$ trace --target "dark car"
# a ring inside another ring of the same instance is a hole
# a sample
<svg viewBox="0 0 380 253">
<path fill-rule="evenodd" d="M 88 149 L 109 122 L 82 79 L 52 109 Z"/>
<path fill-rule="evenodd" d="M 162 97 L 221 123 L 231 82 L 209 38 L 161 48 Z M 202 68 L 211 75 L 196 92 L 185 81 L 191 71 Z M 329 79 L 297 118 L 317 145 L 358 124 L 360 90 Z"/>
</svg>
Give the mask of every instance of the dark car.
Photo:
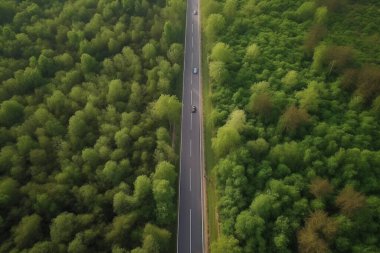
<svg viewBox="0 0 380 253">
<path fill-rule="evenodd" d="M 196 106 L 192 105 L 192 113 L 195 113 L 197 109 L 196 110 Z"/>
</svg>

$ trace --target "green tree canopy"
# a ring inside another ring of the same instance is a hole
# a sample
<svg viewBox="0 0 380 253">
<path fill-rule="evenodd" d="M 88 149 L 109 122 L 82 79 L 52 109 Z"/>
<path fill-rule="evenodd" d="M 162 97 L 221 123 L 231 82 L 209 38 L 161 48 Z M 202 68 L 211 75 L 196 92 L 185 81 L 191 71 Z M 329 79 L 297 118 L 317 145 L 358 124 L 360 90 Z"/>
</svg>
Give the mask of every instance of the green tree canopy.
<svg viewBox="0 0 380 253">
<path fill-rule="evenodd" d="M 213 46 L 210 57 L 213 61 L 220 61 L 226 63 L 231 63 L 231 62 L 233 59 L 233 53 L 229 46 L 227 44 L 220 42 L 218 42 Z"/>
<path fill-rule="evenodd" d="M 66 243 L 70 242 L 73 238 L 75 234 L 75 232 L 77 228 L 76 218 L 74 214 L 72 213 L 65 212 L 60 214 L 55 218 L 53 219 L 51 224 L 50 227 L 50 236 L 52 241 L 56 243 Z"/>
<path fill-rule="evenodd" d="M 32 246 L 35 242 L 39 240 L 41 236 L 41 222 L 42 220 L 40 216 L 36 214 L 35 214 L 28 216 L 24 216 L 20 222 L 15 230 L 14 235 L 14 240 L 16 244 L 19 248 L 26 248 Z"/>
<path fill-rule="evenodd" d="M 0 124 L 4 126 L 10 127 L 15 124 L 23 121 L 24 115 L 24 108 L 21 104 L 14 100 L 9 100 L 7 101 L 3 101 L 0 105 Z"/>
<path fill-rule="evenodd" d="M 222 252 L 229 253 L 241 253 L 242 251 L 240 247 L 239 248 L 239 244 L 238 240 L 231 236 L 220 236 L 217 241 L 213 242 L 211 245 L 211 252 L 214 253 Z"/>
</svg>

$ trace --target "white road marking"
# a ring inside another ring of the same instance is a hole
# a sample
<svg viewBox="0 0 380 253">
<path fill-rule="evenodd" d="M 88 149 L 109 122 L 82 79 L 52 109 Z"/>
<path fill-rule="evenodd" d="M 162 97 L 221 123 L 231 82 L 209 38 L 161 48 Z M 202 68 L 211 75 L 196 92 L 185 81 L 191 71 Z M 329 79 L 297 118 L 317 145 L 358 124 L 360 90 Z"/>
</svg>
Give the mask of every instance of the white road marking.
<svg viewBox="0 0 380 253">
<path fill-rule="evenodd" d="M 192 47 L 193 49 L 194 40 L 192 36 Z"/>
<path fill-rule="evenodd" d="M 190 178 L 189 176 L 190 180 L 190 185 L 189 188 L 191 193 L 191 167 L 190 169 Z"/>
<path fill-rule="evenodd" d="M 191 145 L 192 147 L 191 142 L 191 138 L 190 141 L 190 158 L 191 156 Z"/>
<path fill-rule="evenodd" d="M 192 34 L 194 31 L 194 24 L 192 22 Z"/>
<path fill-rule="evenodd" d="M 191 88 L 191 105 L 193 105 L 193 95 L 192 97 L 193 92 Z M 193 116 L 192 118 L 193 115 L 191 113 L 191 121 L 190 130 L 192 130 L 192 123 L 193 119 L 192 121 Z"/>
<path fill-rule="evenodd" d="M 190 229 L 190 253 L 191 253 L 191 243 L 192 245 L 191 238 L 191 231 L 192 233 L 191 226 L 191 208 L 190 211 L 190 227 L 189 225 Z"/>
</svg>

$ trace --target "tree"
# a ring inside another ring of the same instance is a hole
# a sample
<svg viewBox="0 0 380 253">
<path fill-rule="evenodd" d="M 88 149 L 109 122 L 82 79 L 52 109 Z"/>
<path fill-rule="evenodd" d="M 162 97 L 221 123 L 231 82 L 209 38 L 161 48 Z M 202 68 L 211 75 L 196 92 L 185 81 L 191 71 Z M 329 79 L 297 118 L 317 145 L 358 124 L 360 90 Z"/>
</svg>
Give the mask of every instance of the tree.
<svg viewBox="0 0 380 253">
<path fill-rule="evenodd" d="M 130 131 L 128 128 L 125 127 L 115 133 L 115 138 L 114 136 L 115 142 L 118 148 L 120 148 L 124 149 L 128 148 L 128 147 L 131 142 Z"/>
<path fill-rule="evenodd" d="M 302 127 L 306 126 L 310 121 L 310 117 L 308 113 L 303 109 L 298 109 L 296 106 L 292 105 L 284 112 L 279 121 L 279 123 L 280 129 L 290 134 L 295 134 L 297 130 L 298 130 Z"/>
<path fill-rule="evenodd" d="M 65 212 L 60 214 L 55 218 L 53 219 L 51 224 L 50 227 L 50 234 L 51 240 L 55 243 L 66 243 L 70 242 L 73 238 L 77 227 L 75 214 L 71 213 Z"/>
<path fill-rule="evenodd" d="M 157 141 L 163 141 L 167 143 L 171 142 L 170 141 L 170 138 L 168 130 L 164 127 L 159 127 L 156 131 L 156 135 Z"/>
<path fill-rule="evenodd" d="M 94 133 L 96 133 L 94 128 L 97 127 L 97 119 L 96 117 L 99 111 L 91 104 L 87 103 L 84 109 L 77 111 L 74 115 L 70 117 L 68 127 L 68 136 L 71 144 L 73 145 L 74 149 L 78 150 L 87 145 L 93 145 L 96 139 Z"/>
<path fill-rule="evenodd" d="M 24 113 L 24 108 L 21 104 L 14 100 L 9 100 L 2 102 L 0 106 L 0 124 L 3 126 L 10 127 L 15 124 L 23 121 Z"/>
<path fill-rule="evenodd" d="M 14 4 L 10 1 L 2 1 L 0 4 L 0 24 L 2 24 L 2 25 L 6 23 L 11 22 L 16 12 L 16 9 Z"/>
<path fill-rule="evenodd" d="M 128 209 L 132 207 L 131 206 L 135 204 L 135 199 L 127 195 L 127 194 L 123 192 L 119 192 L 115 194 L 113 198 L 113 208 L 114 212 L 118 215 L 127 214 Z"/>
<path fill-rule="evenodd" d="M 304 48 L 305 52 L 308 56 L 312 56 L 313 54 L 314 49 L 327 33 L 327 28 L 324 26 L 320 24 L 315 24 L 317 25 L 314 25 L 310 28 L 305 37 L 304 44 Z"/>
<path fill-rule="evenodd" d="M 55 247 L 53 243 L 49 241 L 40 241 L 33 245 L 33 247 L 27 252 L 32 253 L 41 253 L 46 252 L 50 253 L 55 251 Z"/>
<path fill-rule="evenodd" d="M 74 240 L 71 241 L 68 246 L 68 253 L 85 253 L 89 251 L 89 250 L 86 244 L 84 236 L 82 233 L 77 233 L 74 239 Z"/>
<path fill-rule="evenodd" d="M 266 140 L 262 138 L 259 138 L 253 141 L 249 141 L 248 140 L 247 145 L 254 157 L 262 157 L 268 152 L 269 148 L 269 144 Z"/>
<path fill-rule="evenodd" d="M 157 53 L 157 51 L 153 43 L 148 42 L 147 45 L 146 43 L 142 49 L 142 51 L 144 59 L 149 60 L 154 59 L 156 57 Z"/>
<path fill-rule="evenodd" d="M 43 165 L 48 163 L 48 156 L 45 150 L 41 149 L 32 149 L 29 155 L 30 162 L 34 165 L 39 166 L 43 166 Z"/>
<path fill-rule="evenodd" d="M 323 179 L 319 177 L 315 177 L 311 182 L 309 188 L 310 192 L 316 197 L 318 198 L 322 198 L 327 196 L 333 192 L 333 187 L 327 179 Z"/>
<path fill-rule="evenodd" d="M 298 75 L 297 71 L 291 70 L 285 75 L 281 81 L 286 85 L 286 87 L 290 89 L 294 87 L 298 82 Z"/>
<path fill-rule="evenodd" d="M 263 219 L 261 217 L 251 213 L 250 211 L 242 211 L 237 217 L 235 225 L 235 232 L 238 238 L 245 240 L 249 239 L 253 237 L 258 241 L 256 242 L 259 243 L 263 243 L 263 238 L 259 238 L 258 238 L 264 229 L 264 225 L 265 223 Z M 259 242 L 257 239 L 261 240 Z"/>
<path fill-rule="evenodd" d="M 335 200 L 336 204 L 340 209 L 342 213 L 348 216 L 352 216 L 353 215 L 359 210 L 365 206 L 366 202 L 366 198 L 362 193 L 355 191 L 355 189 L 350 185 L 348 185 L 343 188 L 338 195 Z"/>
<path fill-rule="evenodd" d="M 64 54 L 58 55 L 53 58 L 55 63 L 56 64 L 58 69 L 63 69 L 68 70 L 72 67 L 74 63 L 74 59 L 73 58 L 69 53 L 65 52 Z"/>
<path fill-rule="evenodd" d="M 0 179 L 0 206 L 5 209 L 11 207 L 17 200 L 19 196 L 19 186 L 18 182 L 13 179 L 9 177 L 5 177 Z"/>
<path fill-rule="evenodd" d="M 334 218 L 329 217 L 324 211 L 318 210 L 311 214 L 306 221 L 305 227 L 300 230 L 297 235 L 299 252 L 304 253 L 318 253 L 329 252 L 329 247 L 328 243 L 333 239 L 338 229 L 338 225 Z"/>
<path fill-rule="evenodd" d="M 161 40 L 161 44 L 166 51 L 170 45 L 173 43 L 179 42 L 180 33 L 180 29 L 177 24 L 173 24 L 173 22 L 169 20 L 164 23 L 162 35 Z"/>
<path fill-rule="evenodd" d="M 271 162 L 276 165 L 280 164 L 284 164 L 293 169 L 297 169 L 301 167 L 303 163 L 303 152 L 304 152 L 300 144 L 294 141 L 290 142 L 287 142 L 282 144 L 278 144 L 271 149 L 270 152 L 269 157 Z"/>
<path fill-rule="evenodd" d="M 133 226 L 138 219 L 138 215 L 135 211 L 131 213 L 114 217 L 110 231 L 105 235 L 106 240 L 112 244 L 123 244 L 126 240 L 130 239 L 127 236 L 130 235 L 130 231 Z"/>
<path fill-rule="evenodd" d="M 87 148 L 82 150 L 82 157 L 83 161 L 88 162 L 90 166 L 95 167 L 100 164 L 99 163 L 100 159 L 98 154 L 98 152 L 91 148 Z"/>
<path fill-rule="evenodd" d="M 265 92 L 266 93 L 253 93 L 250 98 L 248 106 L 248 110 L 264 118 L 264 119 L 268 119 L 271 115 L 272 110 L 274 109 L 274 105 L 273 104 L 272 99 L 269 93 Z"/>
<path fill-rule="evenodd" d="M 226 68 L 226 64 L 224 62 L 218 61 L 213 61 L 209 63 L 209 73 L 211 80 L 215 83 L 219 85 L 224 83 L 227 79 L 229 76 L 228 72 Z"/>
<path fill-rule="evenodd" d="M 380 118 L 380 96 L 377 96 L 372 103 L 372 110 L 374 114 L 377 118 Z"/>
<path fill-rule="evenodd" d="M 112 54 L 115 54 L 120 52 L 122 45 L 117 39 L 111 38 L 110 39 L 107 44 L 109 52 Z"/>
<path fill-rule="evenodd" d="M 344 5 L 348 2 L 341 0 L 318 0 L 316 1 L 318 5 L 323 5 L 327 7 L 329 11 L 333 12 L 338 10 L 344 7 Z"/>
<path fill-rule="evenodd" d="M 215 41 L 217 37 L 225 28 L 225 21 L 224 17 L 220 14 L 211 14 L 207 19 L 205 29 L 205 33 L 207 37 L 210 42 Z"/>
<path fill-rule="evenodd" d="M 256 196 L 252 202 L 250 208 L 254 214 L 258 215 L 258 216 L 263 218 L 266 219 L 271 216 L 271 209 L 274 207 L 272 207 L 276 201 L 276 199 L 272 196 L 268 194 L 260 194 Z"/>
<path fill-rule="evenodd" d="M 97 203 L 98 190 L 95 186 L 88 184 L 84 185 L 82 185 L 79 189 L 77 197 L 79 203 L 84 206 L 89 210 L 92 210 L 92 208 L 96 207 Z"/>
<path fill-rule="evenodd" d="M 237 0 L 226 0 L 223 7 L 223 11 L 225 18 L 226 16 L 228 20 L 233 20 L 235 18 L 237 10 L 238 3 Z"/>
<path fill-rule="evenodd" d="M 160 119 L 168 120 L 171 130 L 174 125 L 179 123 L 180 114 L 181 110 L 181 104 L 178 100 L 176 96 L 172 95 L 173 96 L 167 95 L 161 95 L 153 104 L 152 112 L 154 116 L 155 116 Z"/>
<path fill-rule="evenodd" d="M 66 97 L 63 93 L 63 92 L 59 90 L 55 90 L 51 96 L 46 99 L 46 103 L 48 108 L 50 112 L 57 116 L 61 116 L 65 115 L 66 110 L 67 110 L 71 109 Z"/>
<path fill-rule="evenodd" d="M 18 150 L 20 154 L 24 156 L 28 154 L 32 149 L 37 147 L 37 143 L 28 135 L 24 135 L 17 138 L 17 143 L 16 145 Z"/>
<path fill-rule="evenodd" d="M 330 72 L 340 73 L 345 69 L 352 66 L 354 63 L 356 59 L 355 58 L 355 52 L 353 48 L 349 46 L 338 46 L 332 45 L 327 48 L 324 57 L 324 65 L 328 65 L 329 71 Z"/>
<path fill-rule="evenodd" d="M 143 245 L 144 243 L 143 247 L 144 249 L 148 249 L 146 239 L 149 237 L 157 244 L 159 248 L 159 252 L 167 252 L 169 249 L 170 244 L 171 234 L 170 232 L 166 230 L 149 223 L 147 223 L 144 228 L 143 235 L 144 240 Z"/>
<path fill-rule="evenodd" d="M 358 77 L 357 85 L 358 85 L 357 93 L 362 96 L 367 104 L 369 104 L 376 96 L 380 95 L 380 67 L 378 66 L 364 66 L 360 71 Z"/>
<path fill-rule="evenodd" d="M 226 44 L 221 42 L 219 42 L 215 44 L 211 51 L 211 53 L 210 58 L 214 61 L 220 61 L 225 63 L 229 63 L 231 62 L 233 58 L 233 54 L 231 49 L 230 49 L 229 45 Z"/>
<path fill-rule="evenodd" d="M 240 247 L 239 248 L 239 244 L 238 240 L 231 236 L 227 236 L 229 237 L 222 235 L 224 236 L 220 236 L 217 241 L 214 241 L 211 245 L 211 252 L 214 253 L 224 252 L 225 253 L 241 253 L 242 251 Z"/>
<path fill-rule="evenodd" d="M 225 155 L 232 150 L 237 147 L 240 142 L 241 138 L 240 134 L 239 133 L 235 128 L 228 126 L 223 126 L 218 129 L 216 137 L 212 138 L 212 148 L 216 155 L 220 157 Z"/>
<path fill-rule="evenodd" d="M 82 71 L 86 74 L 92 72 L 96 72 L 98 69 L 98 63 L 95 58 L 90 55 L 86 53 L 84 53 L 83 55 L 82 53 L 80 60 L 81 58 L 81 67 Z"/>
<path fill-rule="evenodd" d="M 39 240 L 41 235 L 41 222 L 42 220 L 40 216 L 36 214 L 31 215 L 23 217 L 20 222 L 17 226 L 14 233 L 14 240 L 18 248 L 26 248 L 32 246 L 35 242 Z"/>
<path fill-rule="evenodd" d="M 230 115 L 228 120 L 225 125 L 218 129 L 216 137 L 212 138 L 212 148 L 217 156 L 222 156 L 227 154 L 231 150 L 237 146 L 240 142 L 241 137 L 240 136 L 240 132 L 244 129 L 246 121 L 246 116 L 244 111 L 240 110 L 234 110 Z"/>
<path fill-rule="evenodd" d="M 260 49 L 257 44 L 253 43 L 255 44 L 250 44 L 248 47 L 247 45 L 245 57 L 244 59 L 250 62 L 253 62 L 259 57 L 260 53 Z"/>
<path fill-rule="evenodd" d="M 316 5 L 314 1 L 308 1 L 306 2 L 305 2 L 297 9 L 295 15 L 296 13 L 297 18 L 301 21 L 303 21 L 312 17 L 313 17 L 316 7 Z"/>
<path fill-rule="evenodd" d="M 344 71 L 342 76 L 341 79 L 340 86 L 345 90 L 353 92 L 357 87 L 358 83 L 358 78 L 359 70 L 354 68 L 349 68 Z"/>
<path fill-rule="evenodd" d="M 244 111 L 242 110 L 234 110 L 229 116 L 227 123 L 226 121 L 226 126 L 236 129 L 239 133 L 240 132 L 244 129 L 246 122 L 246 116 Z"/>
<path fill-rule="evenodd" d="M 176 173 L 174 165 L 166 161 L 162 161 L 156 165 L 156 169 L 154 174 L 153 176 L 153 180 L 167 180 L 171 186 L 174 186 L 177 179 L 177 173 Z"/>
<path fill-rule="evenodd" d="M 169 60 L 170 60 L 172 64 L 177 63 L 177 64 L 181 64 L 183 60 L 183 56 L 184 50 L 183 45 L 179 43 L 175 43 L 171 44 L 169 49 L 167 52 L 167 56 Z"/>
<path fill-rule="evenodd" d="M 325 61 L 326 61 L 327 47 L 325 44 L 321 44 L 315 48 L 313 56 L 313 62 L 310 68 L 316 71 L 320 71 L 322 68 Z"/>
<path fill-rule="evenodd" d="M 325 24 L 327 22 L 328 16 L 328 11 L 327 7 L 323 6 L 319 7 L 318 7 L 315 12 L 314 19 L 317 24 Z"/>
<path fill-rule="evenodd" d="M 157 220 L 159 224 L 167 225 L 172 223 L 176 216 L 175 207 L 174 203 L 175 191 L 167 180 L 155 180 L 153 186 L 153 195 L 156 202 L 156 214 Z"/>
<path fill-rule="evenodd" d="M 118 185 L 123 179 L 126 176 L 126 172 L 124 168 L 113 161 L 108 161 L 105 165 L 103 170 L 103 174 L 106 180 L 107 181 L 111 183 L 114 186 Z"/>
<path fill-rule="evenodd" d="M 122 81 L 118 79 L 117 80 L 113 80 L 109 83 L 107 97 L 107 102 L 110 103 L 122 102 L 126 102 L 126 93 L 124 89 L 123 88 Z"/>
<path fill-rule="evenodd" d="M 305 229 L 301 229 L 303 230 L 300 230 L 297 237 L 298 239 L 298 247 L 300 252 L 303 253 L 325 253 L 329 252 L 328 244 L 322 239 L 318 237 L 318 236 L 314 231 Z"/>
<path fill-rule="evenodd" d="M 131 85 L 131 90 L 128 101 L 128 108 L 132 109 L 130 110 L 134 110 L 138 111 L 141 106 L 143 106 L 143 98 L 145 94 L 144 90 L 144 86 L 136 82 L 133 82 Z"/>
<path fill-rule="evenodd" d="M 139 203 L 143 203 L 146 198 L 150 195 L 152 191 L 152 187 L 150 179 L 146 176 L 144 175 L 142 175 L 137 177 L 134 183 L 134 197 Z"/>
<path fill-rule="evenodd" d="M 316 112 L 318 111 L 319 101 L 319 96 L 320 90 L 321 85 L 314 81 L 309 84 L 307 88 L 303 90 L 296 93 L 296 97 L 299 99 L 300 107 L 300 108 L 310 112 Z"/>
</svg>

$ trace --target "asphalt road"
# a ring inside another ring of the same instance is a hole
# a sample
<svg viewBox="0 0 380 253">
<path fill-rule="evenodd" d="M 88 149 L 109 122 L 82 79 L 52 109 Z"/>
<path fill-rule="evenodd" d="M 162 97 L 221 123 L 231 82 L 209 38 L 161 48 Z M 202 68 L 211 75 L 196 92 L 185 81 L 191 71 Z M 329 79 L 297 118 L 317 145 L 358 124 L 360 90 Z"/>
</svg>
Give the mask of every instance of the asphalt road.
<svg viewBox="0 0 380 253">
<path fill-rule="evenodd" d="M 177 253 L 204 253 L 203 234 L 203 217 L 202 212 L 203 198 L 202 185 L 203 169 L 201 165 L 201 124 L 202 110 L 200 102 L 201 101 L 200 76 L 200 29 L 198 3 L 199 0 L 187 0 L 186 22 L 185 43 L 183 82 L 182 111 L 180 164 L 179 183 L 178 225 L 177 238 Z M 197 109 L 196 114 L 191 112 L 192 105 L 195 105 Z M 194 68 L 198 68 L 198 74 L 193 73 Z M 198 14 L 194 15 L 194 10 L 197 10 Z"/>
</svg>

